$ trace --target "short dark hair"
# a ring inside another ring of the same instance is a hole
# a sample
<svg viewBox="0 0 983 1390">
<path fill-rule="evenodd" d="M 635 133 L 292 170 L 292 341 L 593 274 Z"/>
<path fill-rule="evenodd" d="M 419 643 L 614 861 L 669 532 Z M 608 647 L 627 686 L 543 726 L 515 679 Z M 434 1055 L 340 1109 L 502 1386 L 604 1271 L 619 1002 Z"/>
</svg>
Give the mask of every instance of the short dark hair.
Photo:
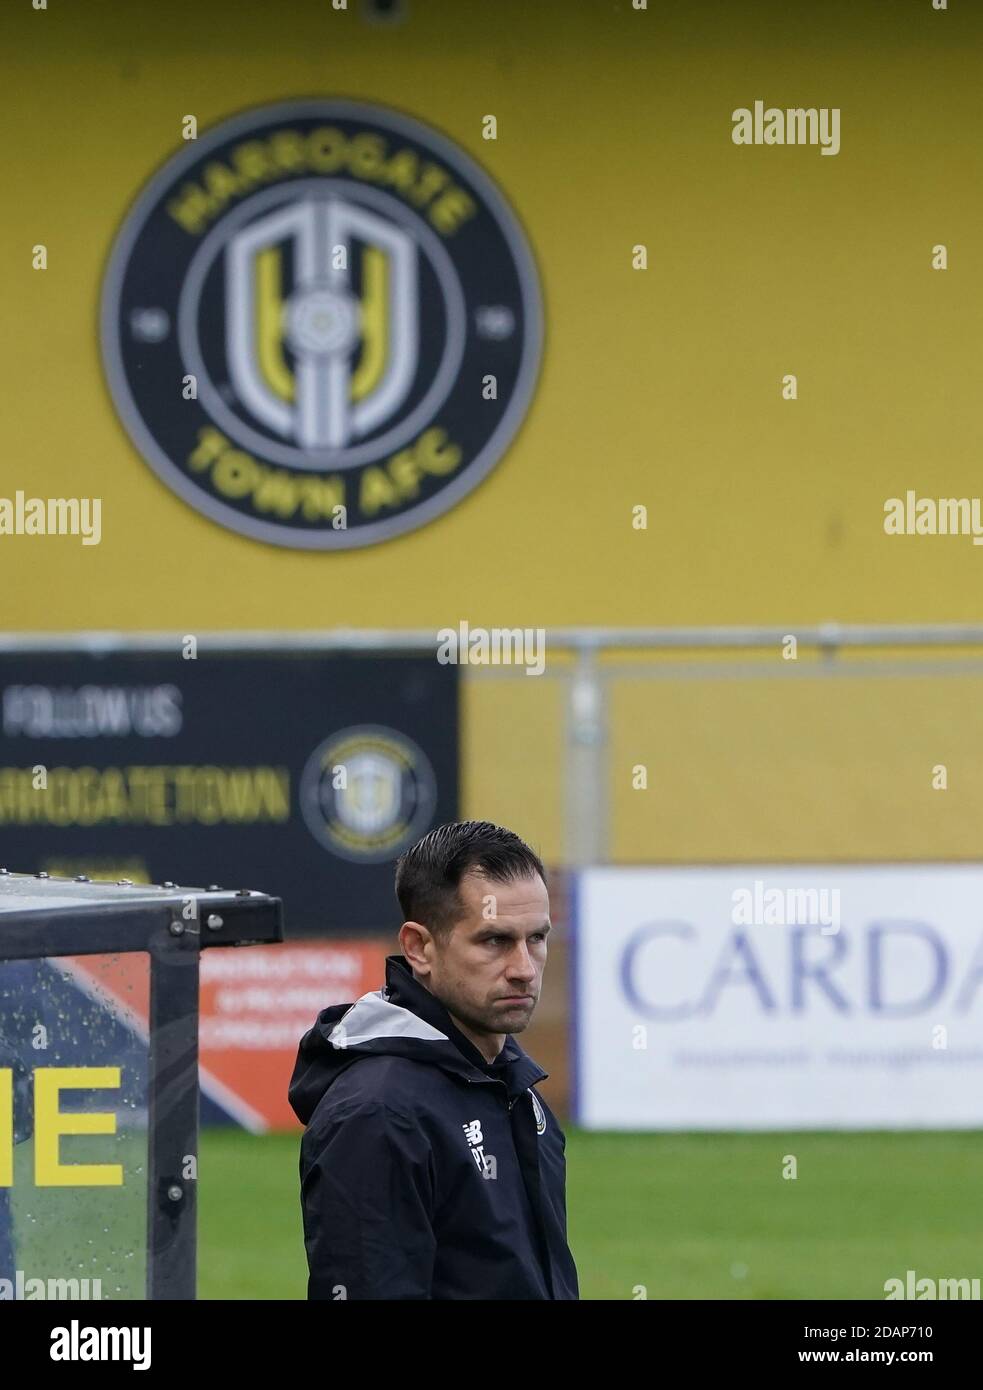
<svg viewBox="0 0 983 1390">
<path fill-rule="evenodd" d="M 546 882 L 546 874 L 540 858 L 519 836 L 509 830 L 486 821 L 464 821 L 444 824 L 431 831 L 397 860 L 395 889 L 405 921 L 418 921 L 436 935 L 447 936 L 461 912 L 458 890 L 462 877 L 469 871 L 479 872 L 494 882 L 510 882 L 537 874 Z"/>
</svg>

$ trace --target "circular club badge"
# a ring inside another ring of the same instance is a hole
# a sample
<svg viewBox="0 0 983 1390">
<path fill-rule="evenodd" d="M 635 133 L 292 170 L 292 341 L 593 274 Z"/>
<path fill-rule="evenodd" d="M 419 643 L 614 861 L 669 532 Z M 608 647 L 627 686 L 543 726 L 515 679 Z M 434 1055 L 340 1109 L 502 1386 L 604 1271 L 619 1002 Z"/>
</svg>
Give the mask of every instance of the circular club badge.
<svg viewBox="0 0 983 1390">
<path fill-rule="evenodd" d="M 538 280 L 526 237 L 502 195 L 483 171 L 449 140 L 411 118 L 375 105 L 326 100 L 287 103 L 238 115 L 190 141 L 151 179 L 124 222 L 109 260 L 102 300 L 102 348 L 113 401 L 138 450 L 162 480 L 195 509 L 240 534 L 286 547 L 329 550 L 367 545 L 407 532 L 444 513 L 478 484 L 499 460 L 524 418 L 538 373 L 543 328 Z"/>
<path fill-rule="evenodd" d="M 422 750 L 410 739 L 394 729 L 368 725 L 342 729 L 323 741 L 308 758 L 300 780 L 300 808 L 309 829 L 319 844 L 343 858 L 364 862 L 378 862 L 395 857 L 429 829 L 437 799 L 435 772 Z"/>
</svg>

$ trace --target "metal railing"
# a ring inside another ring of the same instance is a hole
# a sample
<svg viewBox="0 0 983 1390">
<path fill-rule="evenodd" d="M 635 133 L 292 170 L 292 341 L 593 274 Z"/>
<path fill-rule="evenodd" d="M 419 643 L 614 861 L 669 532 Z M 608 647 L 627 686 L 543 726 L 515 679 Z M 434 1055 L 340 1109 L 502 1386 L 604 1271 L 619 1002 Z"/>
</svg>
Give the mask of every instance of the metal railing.
<svg viewBox="0 0 983 1390">
<path fill-rule="evenodd" d="M 639 678 L 769 677 L 942 672 L 983 672 L 983 624 L 848 625 L 829 622 L 811 626 L 659 627 L 562 627 L 546 629 L 546 646 L 551 653 L 564 653 L 567 659 L 543 675 L 565 679 L 565 731 L 564 850 L 568 866 L 608 862 L 609 821 L 607 780 L 608 718 L 607 681 L 627 671 L 609 660 L 614 653 L 648 651 L 658 654 L 777 653 L 793 635 L 799 650 L 817 653 L 822 661 L 802 664 L 781 660 L 770 666 L 762 662 L 674 662 L 670 670 L 632 665 L 629 673 Z M 194 635 L 200 651 L 297 651 L 436 654 L 438 629 L 336 629 L 202 632 Z M 78 652 L 93 655 L 132 652 L 164 653 L 180 651 L 184 633 L 90 631 L 73 633 L 0 634 L 0 654 L 49 654 Z M 467 663 L 465 679 L 517 675 L 522 668 Z M 961 651 L 976 647 L 982 652 L 975 660 L 960 656 L 913 662 L 910 653 L 948 648 Z M 878 653 L 877 663 L 853 663 L 841 658 L 863 652 Z M 903 662 L 887 663 L 879 654 L 888 651 L 909 653 Z"/>
</svg>

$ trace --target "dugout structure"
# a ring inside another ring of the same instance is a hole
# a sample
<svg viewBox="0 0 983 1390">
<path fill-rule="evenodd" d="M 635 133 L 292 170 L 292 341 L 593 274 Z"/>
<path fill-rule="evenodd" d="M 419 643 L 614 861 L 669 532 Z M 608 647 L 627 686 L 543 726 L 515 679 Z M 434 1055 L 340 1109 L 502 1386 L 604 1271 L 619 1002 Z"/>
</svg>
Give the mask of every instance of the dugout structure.
<svg viewBox="0 0 983 1390">
<path fill-rule="evenodd" d="M 5 1296 L 194 1299 L 196 1291 L 196 1194 L 199 1111 L 198 1048 L 199 963 L 201 950 L 283 941 L 281 900 L 250 890 L 102 882 L 0 871 L 0 1280 L 6 1279 Z"/>
</svg>

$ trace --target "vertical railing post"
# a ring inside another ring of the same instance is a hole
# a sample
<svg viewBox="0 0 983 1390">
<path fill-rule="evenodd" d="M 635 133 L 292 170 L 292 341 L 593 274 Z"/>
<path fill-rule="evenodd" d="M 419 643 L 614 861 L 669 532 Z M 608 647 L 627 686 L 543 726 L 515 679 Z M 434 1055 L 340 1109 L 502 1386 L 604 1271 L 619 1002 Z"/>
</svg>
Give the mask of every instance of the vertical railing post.
<svg viewBox="0 0 983 1390">
<path fill-rule="evenodd" d="M 585 644 L 578 647 L 568 689 L 566 739 L 565 851 L 567 864 L 573 868 L 608 862 L 608 795 L 606 691 L 596 649 L 593 645 Z"/>
</svg>

